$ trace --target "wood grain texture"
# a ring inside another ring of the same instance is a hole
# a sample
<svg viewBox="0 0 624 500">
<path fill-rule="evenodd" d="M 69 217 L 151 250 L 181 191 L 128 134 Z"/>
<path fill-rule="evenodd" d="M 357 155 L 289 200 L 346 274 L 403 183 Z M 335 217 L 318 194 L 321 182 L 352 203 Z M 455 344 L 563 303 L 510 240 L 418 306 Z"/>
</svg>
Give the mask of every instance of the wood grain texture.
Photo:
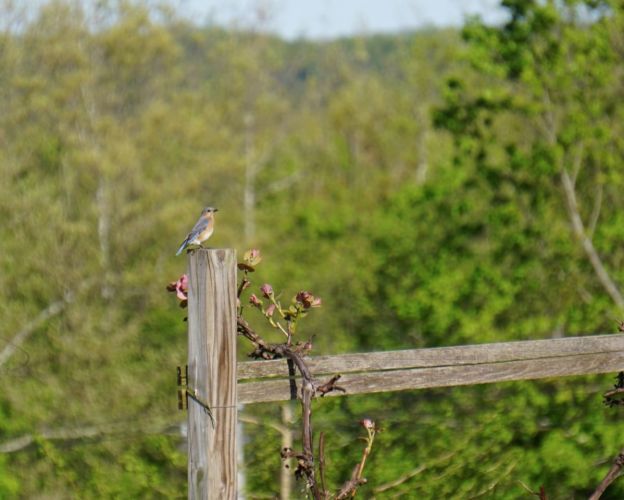
<svg viewBox="0 0 624 500">
<path fill-rule="evenodd" d="M 188 398 L 188 499 L 236 499 L 236 418 L 237 414 L 236 357 L 236 255 L 233 249 L 200 249 L 189 253 L 188 336 L 188 387 L 201 400 L 207 403 L 212 410 L 215 421 L 214 429 L 209 417 L 200 404 Z"/>
<path fill-rule="evenodd" d="M 618 351 L 624 351 L 624 334 L 603 335 L 541 340 L 521 341 L 475 345 L 352 354 L 322 356 L 305 358 L 312 373 L 316 376 L 327 374 L 360 372 L 374 370 L 385 370 L 462 365 L 536 359 L 581 354 L 602 353 Z M 288 377 L 286 360 L 281 360 L 243 362 L 238 364 L 237 373 L 238 380 L 271 377 Z"/>
<path fill-rule="evenodd" d="M 440 366 L 421 368 L 375 371 L 359 373 L 346 373 L 340 380 L 339 385 L 345 389 L 347 393 L 335 392 L 328 393 L 327 397 L 357 394 L 467 385 L 579 375 L 616 372 L 624 369 L 624 350 L 600 353 L 567 355 L 534 359 Z M 288 379 L 272 379 L 267 381 L 238 383 L 238 403 L 254 403 L 287 400 L 292 398 Z"/>
</svg>

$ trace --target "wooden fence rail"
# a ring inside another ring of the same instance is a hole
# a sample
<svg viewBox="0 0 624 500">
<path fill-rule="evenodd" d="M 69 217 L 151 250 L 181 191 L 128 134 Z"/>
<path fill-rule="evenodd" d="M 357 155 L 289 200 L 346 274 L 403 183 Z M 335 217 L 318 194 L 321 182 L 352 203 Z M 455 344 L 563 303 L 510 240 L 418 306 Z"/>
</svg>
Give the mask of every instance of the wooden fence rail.
<svg viewBox="0 0 624 500">
<path fill-rule="evenodd" d="M 331 392 L 326 396 L 333 396 L 474 384 L 613 372 L 624 369 L 624 334 L 607 335 L 498 343 L 477 345 L 311 357 L 307 359 L 311 370 L 319 379 L 338 373 L 343 375 L 339 383 L 347 393 Z M 292 399 L 293 392 L 285 360 L 238 362 L 237 373 L 239 403 L 253 403 L 277 401 Z"/>
</svg>

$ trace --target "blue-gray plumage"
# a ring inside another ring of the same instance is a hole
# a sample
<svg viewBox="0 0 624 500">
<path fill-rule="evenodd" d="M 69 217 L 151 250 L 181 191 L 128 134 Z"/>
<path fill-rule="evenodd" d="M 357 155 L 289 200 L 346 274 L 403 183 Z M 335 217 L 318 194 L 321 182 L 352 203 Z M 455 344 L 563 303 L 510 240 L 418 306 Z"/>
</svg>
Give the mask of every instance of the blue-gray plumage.
<svg viewBox="0 0 624 500">
<path fill-rule="evenodd" d="M 181 245 L 176 254 L 176 256 L 181 254 L 185 248 L 186 248 L 190 245 L 197 245 L 202 246 L 202 242 L 206 241 L 212 234 L 214 229 L 215 212 L 219 209 L 212 207 L 205 207 L 203 210 L 198 220 Z"/>
</svg>

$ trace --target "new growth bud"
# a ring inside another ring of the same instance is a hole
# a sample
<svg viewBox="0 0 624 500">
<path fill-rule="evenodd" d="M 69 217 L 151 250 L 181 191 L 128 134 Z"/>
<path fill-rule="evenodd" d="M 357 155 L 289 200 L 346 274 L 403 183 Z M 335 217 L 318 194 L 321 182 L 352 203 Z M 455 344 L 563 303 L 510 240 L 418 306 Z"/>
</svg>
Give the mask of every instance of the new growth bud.
<svg viewBox="0 0 624 500">
<path fill-rule="evenodd" d="M 273 289 L 271 285 L 267 283 L 266 283 L 260 287 L 260 289 L 262 293 L 265 298 L 270 298 L 273 294 Z"/>
</svg>

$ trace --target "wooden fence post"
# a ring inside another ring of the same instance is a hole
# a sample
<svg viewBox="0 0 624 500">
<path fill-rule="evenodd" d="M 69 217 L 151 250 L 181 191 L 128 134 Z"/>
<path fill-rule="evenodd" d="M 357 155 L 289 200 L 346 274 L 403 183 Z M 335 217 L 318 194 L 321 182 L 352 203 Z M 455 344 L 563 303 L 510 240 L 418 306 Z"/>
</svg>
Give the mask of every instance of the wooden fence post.
<svg viewBox="0 0 624 500">
<path fill-rule="evenodd" d="M 236 462 L 236 423 L 237 417 L 236 368 L 236 254 L 234 249 L 199 249 L 189 254 L 188 332 L 188 389 L 199 400 L 208 404 L 214 417 L 214 427 L 208 414 L 200 403 L 192 398 L 188 397 L 188 499 L 235 499 L 237 479 Z"/>
</svg>

